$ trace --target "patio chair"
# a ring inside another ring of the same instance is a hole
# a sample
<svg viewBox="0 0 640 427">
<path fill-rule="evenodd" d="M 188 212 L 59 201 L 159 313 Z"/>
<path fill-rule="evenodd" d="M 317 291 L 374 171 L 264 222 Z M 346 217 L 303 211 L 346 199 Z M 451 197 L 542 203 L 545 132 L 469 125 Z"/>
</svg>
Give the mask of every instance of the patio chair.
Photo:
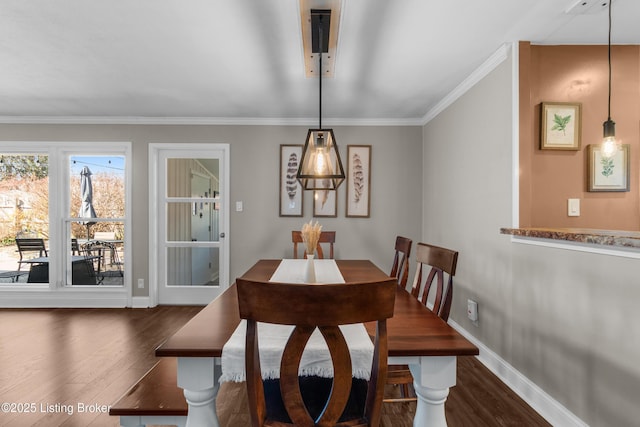
<svg viewBox="0 0 640 427">
<path fill-rule="evenodd" d="M 115 244 L 110 242 L 98 242 L 104 249 L 104 251 L 109 251 L 110 255 L 109 266 L 110 266 L 108 270 L 105 262 L 104 266 L 105 267 L 98 272 L 99 281 L 102 282 L 105 278 L 112 277 L 123 277 L 122 265 L 123 264 L 119 257 L 117 249 Z"/>
<path fill-rule="evenodd" d="M 20 272 L 22 264 L 29 263 L 24 260 L 38 257 L 49 256 L 45 244 L 44 239 L 40 238 L 16 238 L 17 251 L 19 252 L 18 269 Z"/>
<path fill-rule="evenodd" d="M 94 240 L 86 243 L 82 246 L 83 255 L 90 259 L 95 263 L 94 267 L 95 275 L 98 284 L 102 284 L 105 278 L 110 277 L 123 277 L 122 264 L 119 259 L 118 253 L 114 243 Z M 109 265 L 114 268 L 107 269 L 107 265 L 104 259 L 105 254 L 108 250 L 110 254 L 110 261 Z"/>
</svg>

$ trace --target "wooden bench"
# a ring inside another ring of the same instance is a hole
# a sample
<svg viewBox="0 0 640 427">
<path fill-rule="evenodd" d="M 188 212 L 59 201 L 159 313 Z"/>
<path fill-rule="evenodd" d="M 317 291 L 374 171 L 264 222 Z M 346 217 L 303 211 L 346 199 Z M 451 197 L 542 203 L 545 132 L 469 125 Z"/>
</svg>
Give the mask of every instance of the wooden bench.
<svg viewBox="0 0 640 427">
<path fill-rule="evenodd" d="M 120 417 L 120 424 L 125 427 L 137 427 L 155 424 L 164 425 L 175 425 L 181 427 L 185 426 L 188 411 L 188 407 L 182 389 L 177 386 L 177 358 L 165 357 L 157 363 L 109 409 L 109 415 Z"/>
</svg>

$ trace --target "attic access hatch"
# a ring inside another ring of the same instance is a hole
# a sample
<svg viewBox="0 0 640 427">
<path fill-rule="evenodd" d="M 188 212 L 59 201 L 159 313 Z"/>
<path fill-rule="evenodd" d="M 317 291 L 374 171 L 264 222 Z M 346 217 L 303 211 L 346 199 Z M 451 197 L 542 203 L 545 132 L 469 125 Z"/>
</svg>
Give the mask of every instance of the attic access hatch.
<svg viewBox="0 0 640 427">
<path fill-rule="evenodd" d="M 340 21 L 341 4 L 341 0 L 300 0 L 301 27 L 302 33 L 305 74 L 307 78 L 318 77 L 318 50 L 319 42 L 316 35 L 312 34 L 312 21 L 317 21 L 322 14 L 323 27 L 325 35 L 322 44 L 324 53 L 322 59 L 323 72 L 322 77 L 334 77 L 336 50 L 337 52 L 338 29 Z"/>
</svg>

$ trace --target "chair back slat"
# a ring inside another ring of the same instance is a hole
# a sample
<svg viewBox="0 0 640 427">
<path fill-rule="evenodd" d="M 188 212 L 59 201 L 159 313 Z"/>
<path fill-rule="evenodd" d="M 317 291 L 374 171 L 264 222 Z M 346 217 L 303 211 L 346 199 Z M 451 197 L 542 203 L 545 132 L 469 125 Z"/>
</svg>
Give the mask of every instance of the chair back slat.
<svg viewBox="0 0 640 427">
<path fill-rule="evenodd" d="M 16 244 L 20 253 L 27 252 L 34 252 L 36 251 L 45 255 L 46 257 L 47 252 L 45 244 L 44 239 L 40 238 L 20 238 L 16 240 Z"/>
</svg>

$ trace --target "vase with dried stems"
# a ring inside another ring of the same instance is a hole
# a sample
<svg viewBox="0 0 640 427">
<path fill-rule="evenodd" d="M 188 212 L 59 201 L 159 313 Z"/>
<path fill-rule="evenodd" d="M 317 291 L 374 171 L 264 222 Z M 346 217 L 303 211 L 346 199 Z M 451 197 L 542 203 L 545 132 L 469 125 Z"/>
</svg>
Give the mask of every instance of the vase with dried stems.
<svg viewBox="0 0 640 427">
<path fill-rule="evenodd" d="M 314 225 L 313 221 L 304 224 L 301 231 L 302 239 L 306 249 L 307 259 L 305 269 L 305 282 L 310 283 L 314 283 L 316 279 L 315 276 L 314 260 L 315 250 L 320 237 L 322 227 L 317 221 Z"/>
</svg>

